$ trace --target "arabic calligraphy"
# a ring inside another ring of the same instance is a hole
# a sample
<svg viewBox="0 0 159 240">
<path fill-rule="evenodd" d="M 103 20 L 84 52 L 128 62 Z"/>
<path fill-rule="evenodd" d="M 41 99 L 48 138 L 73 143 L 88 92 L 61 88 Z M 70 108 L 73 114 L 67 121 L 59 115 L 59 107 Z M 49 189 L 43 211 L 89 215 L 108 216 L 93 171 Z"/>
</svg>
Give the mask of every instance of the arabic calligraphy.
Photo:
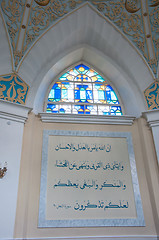
<svg viewBox="0 0 159 240">
<path fill-rule="evenodd" d="M 128 141 L 124 133 L 123 137 L 113 134 L 112 138 L 109 132 L 108 137 L 98 136 L 85 136 L 85 132 L 82 132 L 81 136 L 71 135 L 70 130 L 66 136 L 62 130 L 62 135 L 50 135 L 48 141 L 47 188 L 47 204 L 46 215 L 48 219 L 61 221 L 62 220 L 67 221 L 91 219 L 117 219 L 121 218 L 128 219 L 131 215 L 134 219 L 136 216 L 135 201 L 134 199 L 129 160 Z M 54 134 L 58 134 L 57 130 Z"/>
<path fill-rule="evenodd" d="M 71 144 L 73 143 L 69 144 L 69 143 L 64 145 L 60 144 L 55 147 L 56 152 L 57 151 L 61 150 L 65 150 L 78 151 L 85 150 L 89 152 L 90 152 L 97 151 L 95 152 L 101 151 L 110 152 L 111 150 L 111 145 L 107 144 L 108 145 L 99 145 L 95 144 L 91 146 L 90 146 L 87 144 Z"/>
<path fill-rule="evenodd" d="M 126 208 L 126 210 L 129 206 L 129 205 L 128 201 L 122 201 L 120 200 L 118 204 L 116 203 L 112 203 L 112 201 L 108 201 L 98 200 L 98 204 L 94 203 L 90 203 L 89 199 L 86 204 L 84 200 L 84 203 L 80 204 L 79 204 L 77 200 L 74 206 L 63 204 L 53 204 L 53 208 L 54 207 L 57 209 L 69 209 L 71 208 L 76 211 L 85 211 L 87 209 L 103 209 L 104 211 L 108 209 L 121 209 Z"/>
<path fill-rule="evenodd" d="M 118 170 L 122 171 L 124 170 L 124 166 L 119 162 L 119 163 L 115 161 L 110 164 L 111 163 L 104 164 L 104 163 L 100 161 L 96 163 L 92 163 L 92 164 L 87 161 L 87 162 L 85 161 L 81 163 L 77 162 L 76 164 L 75 162 L 71 163 L 67 160 L 62 160 L 64 161 L 58 160 L 56 160 L 55 167 L 62 168 L 60 167 L 64 168 L 68 168 L 70 170 L 74 170 L 72 169 L 79 170 L 96 170 L 102 168 L 100 169 L 107 170 Z"/>
<path fill-rule="evenodd" d="M 124 190 L 126 189 L 126 185 L 125 184 L 124 185 L 122 181 L 118 180 L 119 181 L 114 181 L 114 183 L 107 183 L 107 180 L 103 182 L 104 183 L 100 185 L 96 183 L 96 180 L 92 180 L 90 185 L 85 179 L 83 183 L 83 184 L 76 183 L 72 183 L 71 180 L 67 180 L 67 183 L 61 182 L 61 180 L 59 180 L 57 184 L 54 184 L 53 188 L 60 187 L 71 187 L 75 188 L 82 189 L 82 190 L 86 188 L 93 188 L 97 190 L 97 189 L 102 190 L 104 188 L 122 188 Z"/>
</svg>

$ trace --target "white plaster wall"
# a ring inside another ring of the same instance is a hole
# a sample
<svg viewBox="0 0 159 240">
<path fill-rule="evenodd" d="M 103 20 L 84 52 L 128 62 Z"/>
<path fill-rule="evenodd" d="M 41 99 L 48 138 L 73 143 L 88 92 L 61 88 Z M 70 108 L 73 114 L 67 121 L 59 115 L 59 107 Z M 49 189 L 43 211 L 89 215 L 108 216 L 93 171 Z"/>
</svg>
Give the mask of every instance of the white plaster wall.
<svg viewBox="0 0 159 240">
<path fill-rule="evenodd" d="M 0 162 L 4 163 L 6 160 L 8 164 L 8 170 L 4 178 L 0 179 L 0 239 L 9 238 L 13 237 L 16 210 L 17 196 L 18 188 L 19 174 L 21 154 L 22 141 L 23 131 L 23 125 L 25 124 L 0 118 Z"/>
<path fill-rule="evenodd" d="M 17 201 L 19 178 L 20 165 L 22 145 L 24 124 L 27 118 L 27 114 L 30 109 L 24 106 L 17 104 L 10 103 L 2 100 L 0 100 L 0 163 L 2 163 L 7 162 L 8 166 L 8 170 L 5 175 L 0 181 L 0 239 L 4 240 L 5 239 L 12 239 L 13 237 L 15 221 Z"/>
<path fill-rule="evenodd" d="M 159 124 L 158 126 L 152 127 L 153 136 L 155 145 L 156 152 L 158 160 L 158 165 L 159 163 Z"/>
</svg>

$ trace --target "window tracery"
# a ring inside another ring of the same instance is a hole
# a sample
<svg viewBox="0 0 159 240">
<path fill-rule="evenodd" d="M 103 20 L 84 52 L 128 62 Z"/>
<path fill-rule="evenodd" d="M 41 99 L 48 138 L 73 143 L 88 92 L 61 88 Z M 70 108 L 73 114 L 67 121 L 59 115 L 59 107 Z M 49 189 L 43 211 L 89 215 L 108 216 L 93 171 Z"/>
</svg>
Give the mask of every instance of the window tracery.
<svg viewBox="0 0 159 240">
<path fill-rule="evenodd" d="M 77 114 L 103 115 L 122 115 L 122 110 L 117 95 L 112 87 L 102 76 L 92 69 L 84 64 L 80 64 L 66 72 L 60 77 L 58 79 L 53 85 L 49 93 L 47 105 L 46 112 L 50 113 Z"/>
</svg>

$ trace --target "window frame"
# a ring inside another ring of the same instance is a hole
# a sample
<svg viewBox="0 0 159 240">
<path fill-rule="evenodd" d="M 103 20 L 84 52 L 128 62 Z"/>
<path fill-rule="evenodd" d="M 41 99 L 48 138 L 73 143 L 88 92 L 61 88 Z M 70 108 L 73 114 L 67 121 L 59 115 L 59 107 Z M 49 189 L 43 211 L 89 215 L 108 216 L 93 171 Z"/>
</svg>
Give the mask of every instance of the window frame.
<svg viewBox="0 0 159 240">
<path fill-rule="evenodd" d="M 47 113 L 46 110 L 47 110 L 48 98 L 48 97 L 53 85 L 55 84 L 62 75 L 71 69 L 72 69 L 81 64 L 83 64 L 87 66 L 91 69 L 92 69 L 100 75 L 106 82 L 107 83 L 112 87 L 115 93 L 116 94 L 120 104 L 111 104 L 95 103 L 94 106 L 95 104 L 97 106 L 101 105 L 102 106 L 120 106 L 122 111 L 122 116 L 125 115 L 125 112 L 123 104 L 119 93 L 113 84 L 108 77 L 101 73 L 98 69 L 83 61 L 79 61 L 81 62 L 76 62 L 75 64 L 71 65 L 70 66 L 66 68 L 57 75 L 54 79 L 49 86 L 48 90 L 47 90 L 44 102 L 43 110 Z M 82 114 L 68 113 L 64 113 L 65 116 L 66 115 L 74 115 L 72 116 L 80 115 L 84 116 L 86 115 L 91 117 L 92 116 L 115 116 L 119 116 L 121 115 L 108 115 L 90 114 Z M 74 102 L 70 103 L 69 101 L 68 103 L 62 102 L 57 103 L 60 105 L 65 104 L 63 105 L 68 104 L 75 105 Z M 50 114 L 54 114 L 58 115 L 64 114 L 62 113 L 48 113 Z M 94 105 L 92 103 L 92 104 L 89 105 Z M 78 105 L 78 103 L 75 104 Z M 56 101 L 55 104 L 56 106 Z M 88 104 L 83 104 L 86 105 Z M 52 103 L 53 105 L 53 102 Z"/>
</svg>

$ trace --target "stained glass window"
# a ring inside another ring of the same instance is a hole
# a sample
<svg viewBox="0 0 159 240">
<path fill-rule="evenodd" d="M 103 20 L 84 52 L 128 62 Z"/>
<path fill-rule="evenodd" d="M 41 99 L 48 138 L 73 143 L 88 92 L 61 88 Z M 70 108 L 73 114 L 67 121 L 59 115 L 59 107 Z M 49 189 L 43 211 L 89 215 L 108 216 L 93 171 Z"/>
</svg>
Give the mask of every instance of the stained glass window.
<svg viewBox="0 0 159 240">
<path fill-rule="evenodd" d="M 100 115 L 122 115 L 122 110 L 117 96 L 115 92 L 108 82 L 100 75 L 95 71 L 87 66 L 83 64 L 79 64 L 62 75 L 53 85 L 50 91 L 48 96 L 48 100 L 46 112 L 55 113 L 83 114 Z"/>
</svg>

